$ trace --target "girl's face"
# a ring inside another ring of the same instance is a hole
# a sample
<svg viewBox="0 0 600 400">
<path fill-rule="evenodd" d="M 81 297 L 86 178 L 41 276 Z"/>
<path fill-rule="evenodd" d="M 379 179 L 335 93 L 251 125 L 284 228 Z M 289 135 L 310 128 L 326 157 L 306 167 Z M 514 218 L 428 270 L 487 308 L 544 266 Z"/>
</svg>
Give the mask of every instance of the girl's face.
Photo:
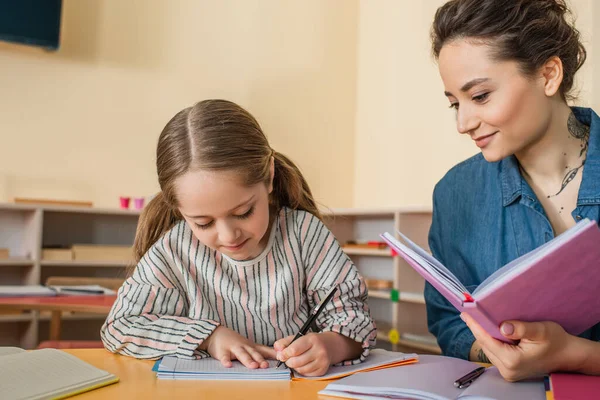
<svg viewBox="0 0 600 400">
<path fill-rule="evenodd" d="M 258 256 L 264 249 L 268 241 L 269 221 L 269 195 L 272 190 L 272 182 L 268 187 L 263 182 L 249 187 L 242 184 L 236 173 L 227 171 L 214 172 L 201 170 L 187 173 L 176 180 L 175 185 L 176 196 L 179 202 L 179 210 L 198 240 L 207 246 L 224 254 L 236 260 L 247 260 Z"/>
<path fill-rule="evenodd" d="M 488 45 L 475 43 L 467 40 L 457 40 L 447 44 L 441 49 L 439 57 L 439 71 L 445 87 L 445 94 L 450 102 L 451 107 L 456 109 L 456 123 L 459 132 L 470 136 L 481 150 L 486 160 L 492 162 L 501 160 L 505 157 L 525 151 L 542 138 L 550 125 L 551 115 L 551 106 L 545 91 L 545 80 L 543 75 L 526 78 L 520 70 L 517 63 L 513 61 L 495 61 L 490 58 Z"/>
</svg>

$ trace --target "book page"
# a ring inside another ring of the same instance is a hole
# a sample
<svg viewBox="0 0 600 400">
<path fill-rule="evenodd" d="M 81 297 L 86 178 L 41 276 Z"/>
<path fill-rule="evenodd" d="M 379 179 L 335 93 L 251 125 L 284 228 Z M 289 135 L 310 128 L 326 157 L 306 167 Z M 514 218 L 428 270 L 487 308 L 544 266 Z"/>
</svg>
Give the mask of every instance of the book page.
<svg viewBox="0 0 600 400">
<path fill-rule="evenodd" d="M 22 353 L 26 352 L 25 350 L 17 347 L 0 347 L 0 356 L 3 356 L 13 354 Z"/>
<path fill-rule="evenodd" d="M 49 288 L 39 285 L 0 285 L 0 297 L 8 297 L 31 296 L 55 296 L 56 292 Z"/>
<path fill-rule="evenodd" d="M 365 361 L 359 364 L 344 366 L 331 366 L 324 376 L 308 377 L 295 372 L 294 373 L 294 378 L 298 379 L 315 380 L 328 380 L 366 370 L 379 367 L 383 368 L 384 365 L 395 364 L 403 361 L 418 360 L 418 355 L 413 353 L 409 353 L 393 352 L 382 349 L 372 349 Z"/>
<path fill-rule="evenodd" d="M 72 392 L 77 389 L 115 378 L 112 374 L 94 367 L 67 353 L 54 349 L 43 349 L 2 356 L 0 366 L 0 386 L 3 398 L 37 398 L 41 396 L 52 397 Z"/>
</svg>

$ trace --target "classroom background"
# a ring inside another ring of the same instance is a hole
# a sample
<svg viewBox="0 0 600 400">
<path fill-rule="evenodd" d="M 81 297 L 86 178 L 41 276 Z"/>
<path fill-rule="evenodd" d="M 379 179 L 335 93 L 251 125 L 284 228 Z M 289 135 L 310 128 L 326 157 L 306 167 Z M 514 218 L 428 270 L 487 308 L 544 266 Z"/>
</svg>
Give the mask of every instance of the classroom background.
<svg viewBox="0 0 600 400">
<path fill-rule="evenodd" d="M 1 284 L 45 284 L 50 277 L 123 278 L 127 260 L 100 259 L 75 245 L 131 245 L 139 211 L 119 211 L 119 197 L 148 198 L 159 190 L 155 171 L 155 148 L 159 133 L 174 113 L 202 99 L 223 98 L 239 103 L 257 117 L 274 148 L 292 158 L 301 167 L 318 201 L 343 219 L 329 219 L 329 226 L 343 244 L 353 240 L 377 240 L 379 232 L 401 229 L 425 247 L 433 187 L 449 168 L 478 151 L 469 138 L 456 132 L 453 110 L 449 109 L 437 68 L 430 54 L 429 29 L 435 11 L 444 0 L 306 0 L 206 1 L 184 0 L 63 0 L 60 47 L 55 51 L 0 41 L 0 201 L 0 249 L 8 250 L 0 262 Z M 393 341 L 389 329 L 398 328 L 399 333 L 427 334 L 421 278 L 385 248 L 346 248 L 364 276 L 390 284 L 371 291 L 371 308 L 381 327 L 389 327 L 381 334 L 382 343 Z M 600 42 L 600 3 L 590 0 L 570 0 L 589 55 L 575 86 L 582 89 L 576 104 L 600 108 L 600 54 L 593 45 Z M 31 348 L 59 331 L 49 323 L 62 315 L 35 314 L 0 316 L 0 334 L 4 343 Z M 102 211 L 68 211 L 32 206 L 17 209 L 9 204 L 16 198 L 50 199 L 91 202 Z M 71 314 L 72 325 L 62 329 L 65 337 L 98 339 L 98 329 L 105 315 Z M 58 254 L 68 249 L 68 259 L 50 259 L 53 248 Z M 85 335 L 78 333 L 87 324 Z"/>
</svg>

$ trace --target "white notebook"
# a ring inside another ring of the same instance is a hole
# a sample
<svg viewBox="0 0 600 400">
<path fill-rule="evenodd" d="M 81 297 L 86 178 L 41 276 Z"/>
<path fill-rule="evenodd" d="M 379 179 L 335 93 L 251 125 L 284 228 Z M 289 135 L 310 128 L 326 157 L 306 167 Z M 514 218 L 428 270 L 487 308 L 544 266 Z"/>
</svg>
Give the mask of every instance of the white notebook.
<svg viewBox="0 0 600 400">
<path fill-rule="evenodd" d="M 250 369 L 246 367 L 238 361 L 232 361 L 233 366 L 229 368 L 224 367 L 221 362 L 213 358 L 209 358 L 198 360 L 192 360 L 182 359 L 171 356 L 167 356 L 157 362 L 153 370 L 157 372 L 157 378 L 162 379 L 191 380 L 290 380 L 290 370 L 285 367 L 276 368 L 277 360 L 269 360 L 269 368 L 259 369 Z"/>
<path fill-rule="evenodd" d="M 3 400 L 24 399 L 30 400 L 63 398 L 107 385 L 119 381 L 116 376 L 93 366 L 65 352 L 54 349 L 44 349 L 28 351 L 13 347 L 0 347 L 0 396 Z"/>
<path fill-rule="evenodd" d="M 330 380 L 360 372 L 382 368 L 388 368 L 416 362 L 419 357 L 415 354 L 409 354 L 397 352 L 392 352 L 381 349 L 374 349 L 363 363 L 346 366 L 331 366 L 325 375 L 316 377 L 307 377 L 290 370 L 284 365 L 276 370 L 277 361 L 269 360 L 269 368 L 263 369 L 249 369 L 237 361 L 233 361 L 233 367 L 229 368 L 222 366 L 221 362 L 212 358 L 208 358 L 197 360 L 191 360 L 179 359 L 172 356 L 168 356 L 156 362 L 153 369 L 159 379 L 185 379 L 208 380 L 289 380 L 292 376 L 298 380 Z"/>
<path fill-rule="evenodd" d="M 498 400 L 541 400 L 546 399 L 543 380 L 512 383 L 505 381 L 495 367 L 489 368 L 467 388 L 459 389 L 454 387 L 453 382 L 479 366 L 480 365 L 461 359 L 440 356 L 420 355 L 418 363 L 397 368 L 380 370 L 353 375 L 331 383 L 318 394 L 355 399 L 373 399 L 377 398 L 396 399 L 451 400 L 459 399 Z"/>
<path fill-rule="evenodd" d="M 50 288 L 40 285 L 0 285 L 0 297 L 18 297 L 41 296 L 55 296 L 56 292 Z"/>
</svg>

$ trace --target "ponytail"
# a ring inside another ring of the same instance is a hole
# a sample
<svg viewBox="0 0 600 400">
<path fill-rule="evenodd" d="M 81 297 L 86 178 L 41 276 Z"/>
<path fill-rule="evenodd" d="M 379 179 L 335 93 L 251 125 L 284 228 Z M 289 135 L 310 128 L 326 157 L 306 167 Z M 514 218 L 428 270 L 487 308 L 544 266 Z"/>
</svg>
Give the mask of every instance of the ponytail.
<svg viewBox="0 0 600 400">
<path fill-rule="evenodd" d="M 322 217 L 313 196 L 309 186 L 298 167 L 287 157 L 279 152 L 273 151 L 274 163 L 274 174 L 272 200 L 277 210 L 285 206 L 294 209 L 304 210 L 314 215 L 322 221 Z"/>
<path fill-rule="evenodd" d="M 162 192 L 159 192 L 147 205 L 142 212 L 140 216 L 136 232 L 135 240 L 133 244 L 135 264 L 137 264 L 144 255 L 152 246 L 158 240 L 182 218 L 178 211 L 168 205 Z"/>
</svg>

